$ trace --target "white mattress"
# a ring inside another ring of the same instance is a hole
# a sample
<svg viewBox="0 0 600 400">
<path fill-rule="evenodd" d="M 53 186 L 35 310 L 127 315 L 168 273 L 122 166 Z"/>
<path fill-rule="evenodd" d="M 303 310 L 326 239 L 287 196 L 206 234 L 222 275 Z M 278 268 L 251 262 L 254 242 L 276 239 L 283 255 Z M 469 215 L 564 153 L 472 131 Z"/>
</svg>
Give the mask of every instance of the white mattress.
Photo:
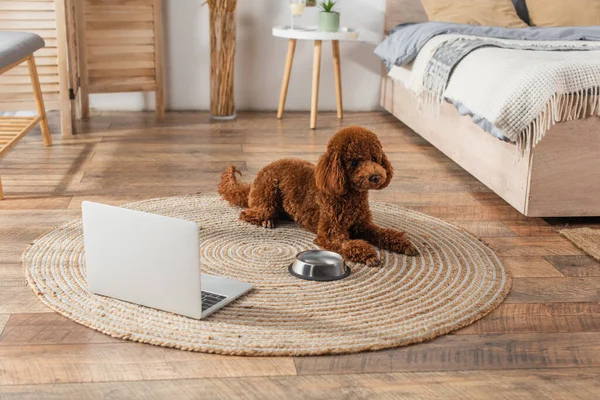
<svg viewBox="0 0 600 400">
<path fill-rule="evenodd" d="M 388 76 L 392 78 L 394 81 L 398 81 L 402 83 L 407 87 L 409 87 L 409 83 L 412 71 L 413 62 L 407 65 L 399 66 L 394 65 L 388 73 Z"/>
</svg>

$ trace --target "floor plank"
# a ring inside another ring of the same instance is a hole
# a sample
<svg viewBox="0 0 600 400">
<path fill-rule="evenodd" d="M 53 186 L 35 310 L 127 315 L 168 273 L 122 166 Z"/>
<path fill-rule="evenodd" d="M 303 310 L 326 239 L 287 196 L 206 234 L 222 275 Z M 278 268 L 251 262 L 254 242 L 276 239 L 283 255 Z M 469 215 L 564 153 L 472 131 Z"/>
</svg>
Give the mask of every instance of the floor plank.
<svg viewBox="0 0 600 400">
<path fill-rule="evenodd" d="M 527 237 L 536 236 L 558 236 L 559 234 L 557 230 L 553 227 L 543 220 L 538 218 L 532 218 L 525 221 L 510 221 L 504 222 L 506 226 L 514 232 L 519 236 Z"/>
<path fill-rule="evenodd" d="M 0 287 L 11 287 L 26 286 L 26 280 L 25 276 L 23 272 L 23 268 L 22 264 L 18 260 L 13 260 L 16 262 L 6 262 L 0 263 Z"/>
<path fill-rule="evenodd" d="M 8 322 L 11 315 L 9 314 L 0 314 L 0 335 L 2 335 L 5 327 Z"/>
<path fill-rule="evenodd" d="M 389 190 L 384 190 L 371 193 L 369 197 L 373 200 L 376 200 L 388 202 L 392 202 L 398 205 L 407 207 L 410 206 L 429 206 L 439 204 L 475 205 L 477 203 L 469 193 L 455 192 L 419 193 L 421 192 L 405 192 L 399 193 Z"/>
<path fill-rule="evenodd" d="M 0 314 L 28 313 L 33 312 L 33 313 L 42 312 L 50 312 L 52 311 L 41 303 L 30 288 L 25 286 L 17 286 L 15 287 L 4 287 L 0 288 Z"/>
<path fill-rule="evenodd" d="M 549 262 L 544 258 L 540 256 L 518 256 L 514 257 L 500 257 L 503 264 L 515 278 L 530 277 L 564 277 L 564 275 Z"/>
<path fill-rule="evenodd" d="M 531 304 L 503 304 L 491 312 L 488 316 L 455 333 L 457 334 L 495 334 L 518 333 L 541 333 L 600 332 L 600 303 L 533 303 Z"/>
<path fill-rule="evenodd" d="M 95 195 L 73 196 L 69 203 L 67 208 L 70 209 L 81 211 L 81 205 L 83 201 L 89 201 L 101 203 L 111 205 L 121 205 L 127 203 L 139 201 L 149 198 L 143 194 L 121 195 L 117 195 L 111 194 L 109 195 Z"/>
<path fill-rule="evenodd" d="M 189 352 L 129 342 L 124 343 L 85 345 L 44 345 L 22 346 L 0 346 L 0 370 L 5 372 L 0 375 L 0 385 L 87 382 L 97 382 L 168 379 L 182 379 L 210 377 L 272 376 L 296 374 L 293 359 L 284 357 L 274 358 L 246 357 L 229 357 Z"/>
<path fill-rule="evenodd" d="M 3 332 L 0 336 L 0 346 L 40 345 L 61 344 L 82 344 L 124 342 L 83 326 L 67 318 L 55 313 L 27 313 L 25 314 L 13 314 L 5 327 Z"/>
<path fill-rule="evenodd" d="M 502 221 L 484 221 L 454 221 L 454 224 L 462 228 L 476 236 L 483 238 L 494 237 L 507 237 L 516 236 L 514 232 L 509 229 Z"/>
<path fill-rule="evenodd" d="M 73 399 L 102 400 L 106 399 L 157 400 L 172 398 L 179 400 L 212 399 L 218 400 L 233 399 L 278 399 L 301 400 L 305 399 L 356 400 L 386 399 L 461 400 L 487 399 L 494 400 L 569 399 L 594 400 L 600 390 L 600 370 L 584 368 L 549 370 L 530 370 L 526 376 L 520 371 L 475 371 L 400 373 L 310 376 L 254 377 L 249 378 L 227 379 L 163 380 L 108 383 L 65 384 L 25 386 L 7 386 L 0 388 L 0 394 L 4 400 Z"/>
<path fill-rule="evenodd" d="M 11 200 L 9 201 L 0 201 L 0 210 L 14 210 L 37 209 L 63 209 L 67 207 L 71 200 L 71 196 L 59 196 L 53 197 L 41 196 L 37 198 L 30 196 L 24 196 L 20 197 L 9 193 L 5 195 L 5 200 Z M 6 175 L 7 174 L 2 174 L 3 182 Z"/>
<path fill-rule="evenodd" d="M 500 221 L 526 219 L 526 218 L 512 207 L 507 205 L 495 206 L 473 205 L 435 205 L 431 206 L 426 206 L 412 207 L 413 209 L 451 222 L 460 221 L 496 220 Z"/>
<path fill-rule="evenodd" d="M 600 263 L 588 255 L 579 256 L 557 255 L 555 256 L 545 256 L 544 258 L 563 274 L 570 277 L 596 277 L 600 276 Z"/>
<path fill-rule="evenodd" d="M 556 237 L 532 237 L 492 238 L 487 239 L 485 242 L 501 256 L 536 256 L 559 255 L 580 255 L 584 254 L 581 250 L 576 247 L 567 239 L 558 236 Z"/>
<path fill-rule="evenodd" d="M 552 302 L 596 302 L 600 301 L 600 277 L 586 278 L 574 278 L 568 277 L 566 278 L 517 278 L 513 279 L 513 285 L 510 292 L 504 301 L 507 303 L 529 303 Z"/>
<path fill-rule="evenodd" d="M 600 332 L 573 333 L 478 335 L 451 335 L 440 337 L 433 341 L 413 346 L 377 352 L 335 356 L 324 356 L 296 358 L 296 364 L 299 374 L 309 375 L 322 374 L 343 374 L 412 371 L 410 372 L 425 371 L 491 370 L 587 367 L 600 367 Z"/>
</svg>

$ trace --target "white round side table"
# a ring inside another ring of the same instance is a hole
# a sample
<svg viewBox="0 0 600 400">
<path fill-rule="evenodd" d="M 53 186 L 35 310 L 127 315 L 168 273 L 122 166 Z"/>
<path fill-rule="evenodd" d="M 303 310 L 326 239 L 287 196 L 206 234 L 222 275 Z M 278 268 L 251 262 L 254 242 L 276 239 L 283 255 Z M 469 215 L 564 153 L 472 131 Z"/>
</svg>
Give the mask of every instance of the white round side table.
<svg viewBox="0 0 600 400">
<path fill-rule="evenodd" d="M 320 72 L 322 41 L 332 41 L 335 86 L 336 90 L 337 114 L 338 118 L 343 117 L 339 42 L 340 40 L 344 41 L 358 40 L 359 34 L 358 30 L 347 28 L 342 28 L 337 32 L 326 32 L 318 31 L 316 27 L 295 27 L 291 30 L 289 26 L 279 26 L 272 29 L 273 36 L 285 38 L 289 39 L 288 50 L 282 84 L 277 117 L 282 119 L 287 94 L 296 44 L 297 40 L 314 40 L 314 45 L 312 87 L 310 125 L 310 129 L 316 129 Z"/>
</svg>

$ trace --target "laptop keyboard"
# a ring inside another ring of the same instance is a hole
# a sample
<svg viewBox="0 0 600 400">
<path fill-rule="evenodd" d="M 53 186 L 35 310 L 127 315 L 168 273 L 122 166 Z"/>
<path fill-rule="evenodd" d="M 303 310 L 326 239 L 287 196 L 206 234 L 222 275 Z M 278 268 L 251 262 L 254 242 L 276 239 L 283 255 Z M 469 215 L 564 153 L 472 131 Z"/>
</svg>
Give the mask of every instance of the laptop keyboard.
<svg viewBox="0 0 600 400">
<path fill-rule="evenodd" d="M 202 311 L 205 311 L 213 306 L 227 298 L 227 296 L 225 296 L 206 291 L 201 291 Z"/>
</svg>

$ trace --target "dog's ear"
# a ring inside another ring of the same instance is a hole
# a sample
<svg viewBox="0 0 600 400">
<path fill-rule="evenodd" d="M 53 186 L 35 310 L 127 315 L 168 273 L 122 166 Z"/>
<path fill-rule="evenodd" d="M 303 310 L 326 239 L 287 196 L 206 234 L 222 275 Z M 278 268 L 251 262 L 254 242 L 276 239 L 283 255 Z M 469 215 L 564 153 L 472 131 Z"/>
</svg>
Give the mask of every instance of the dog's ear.
<svg viewBox="0 0 600 400">
<path fill-rule="evenodd" d="M 391 181 L 393 177 L 393 167 L 390 162 L 385 153 L 383 151 L 382 153 L 382 165 L 386 172 L 386 180 L 384 183 L 381 188 L 384 188 L 388 186 Z"/>
<path fill-rule="evenodd" d="M 325 154 L 321 156 L 317 164 L 315 172 L 316 185 L 318 189 L 324 191 L 329 194 L 335 196 L 339 196 L 346 193 L 346 178 L 341 158 L 338 151 L 328 148 Z"/>
</svg>

